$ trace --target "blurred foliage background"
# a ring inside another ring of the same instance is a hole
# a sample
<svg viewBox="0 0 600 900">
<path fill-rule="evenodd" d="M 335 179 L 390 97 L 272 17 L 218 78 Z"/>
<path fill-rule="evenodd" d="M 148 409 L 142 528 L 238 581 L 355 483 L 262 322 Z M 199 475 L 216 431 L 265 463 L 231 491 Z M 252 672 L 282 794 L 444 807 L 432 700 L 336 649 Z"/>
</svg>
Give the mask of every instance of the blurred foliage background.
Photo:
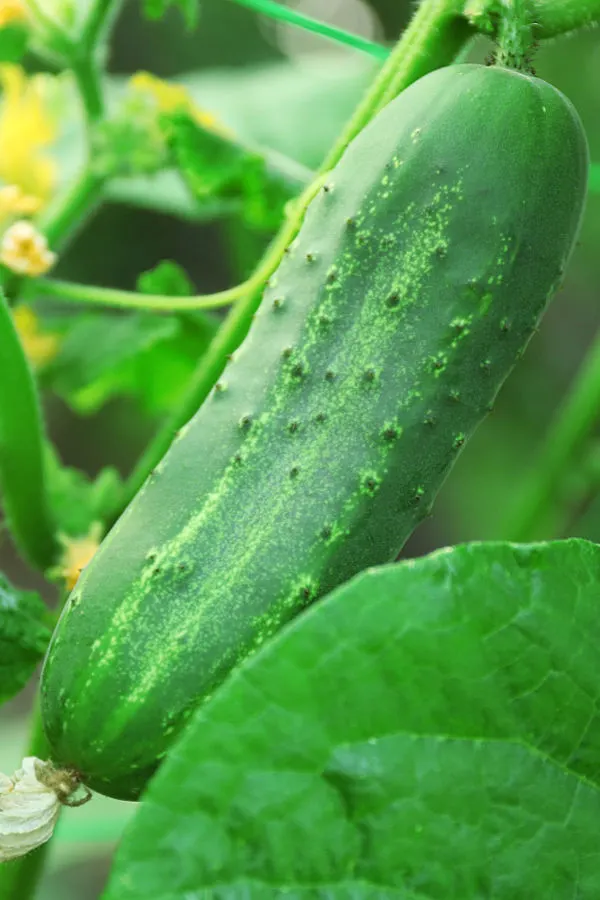
<svg viewBox="0 0 600 900">
<path fill-rule="evenodd" d="M 115 78 L 115 93 L 125 77 L 141 69 L 186 82 L 200 108 L 207 110 L 244 139 L 278 151 L 307 167 L 316 167 L 359 98 L 377 64 L 363 54 L 260 17 L 225 0 L 202 0 L 199 27 L 190 33 L 176 8 L 158 23 L 145 20 L 138 0 L 126 2 L 112 38 L 108 69 Z M 436 504 L 434 515 L 412 538 L 402 555 L 413 556 L 465 540 L 508 538 L 504 524 L 549 425 L 600 325 L 600 194 L 590 194 L 583 231 L 564 286 L 490 416 L 463 453 Z M 170 258 L 182 266 L 197 291 L 207 292 L 233 285 L 249 272 L 275 227 L 263 209 L 259 224 L 226 198 L 191 216 L 182 186 L 161 177 L 117 184 L 112 201 L 101 206 L 70 244 L 57 269 L 59 277 L 133 289 L 139 274 Z M 101 371 L 90 392 L 70 391 L 69 378 L 77 380 L 64 360 L 61 375 L 65 400 L 47 396 L 45 410 L 50 433 L 64 462 L 94 475 L 109 463 L 126 475 L 172 400 L 172 390 L 192 364 L 197 345 L 192 340 L 183 365 L 173 352 L 146 358 L 144 370 L 154 387 L 143 403 L 134 389 L 130 397 L 118 397 L 110 376 L 127 363 L 128 332 L 121 333 L 122 355 L 116 357 L 114 331 L 108 330 L 103 339 L 112 352 L 109 371 Z M 98 798 L 82 810 L 66 810 L 52 854 L 51 872 L 39 900 L 86 900 L 99 896 L 114 845 L 131 811 L 132 806 Z M 536 60 L 537 73 L 563 90 L 576 106 L 588 131 L 592 160 L 600 163 L 600 33 L 587 31 L 543 45 Z M 408 21 L 411 3 L 395 0 L 293 0 L 296 8 L 381 42 L 393 42 Z M 0 712 L 2 767 L 7 772 L 17 765 L 25 742 L 26 716 L 32 693 L 31 688 Z M 564 533 L 600 541 L 600 497 L 591 496 L 565 518 Z M 40 587 L 5 541 L 0 548 L 0 569 L 21 587 Z M 483 38 L 469 48 L 468 59 L 481 62 L 490 51 Z M 65 157 L 78 151 L 77 138 L 67 136 L 57 151 Z M 97 365 L 103 345 L 87 338 L 90 366 Z M 148 337 L 149 349 L 170 337 Z M 187 211 L 183 219 L 172 214 L 179 207 Z"/>
</svg>

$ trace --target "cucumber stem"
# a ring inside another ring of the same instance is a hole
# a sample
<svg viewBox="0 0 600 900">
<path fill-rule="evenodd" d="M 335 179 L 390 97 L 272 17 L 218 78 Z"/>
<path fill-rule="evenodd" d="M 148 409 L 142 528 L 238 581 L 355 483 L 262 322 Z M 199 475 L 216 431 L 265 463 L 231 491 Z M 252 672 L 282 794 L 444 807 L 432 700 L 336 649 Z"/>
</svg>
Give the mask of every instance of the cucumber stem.
<svg viewBox="0 0 600 900">
<path fill-rule="evenodd" d="M 323 37 L 364 52 L 377 59 L 384 60 L 389 56 L 389 49 L 382 45 L 323 22 L 273 0 L 231 0 L 237 4 L 269 17 L 317 34 Z"/>
<path fill-rule="evenodd" d="M 499 0 L 497 8 L 499 19 L 496 41 L 497 47 L 494 59 L 494 64 L 521 71 L 532 72 L 531 63 L 534 44 L 532 29 L 531 6 L 530 0 Z"/>
<path fill-rule="evenodd" d="M 62 301 L 80 302 L 114 308 L 154 310 L 172 313 L 199 310 L 215 309 L 230 305 L 254 289 L 255 279 L 241 283 L 232 288 L 206 295 L 182 296 L 155 294 L 145 294 L 133 291 L 41 278 L 36 283 L 36 295 L 47 297 L 54 297 Z"/>
</svg>

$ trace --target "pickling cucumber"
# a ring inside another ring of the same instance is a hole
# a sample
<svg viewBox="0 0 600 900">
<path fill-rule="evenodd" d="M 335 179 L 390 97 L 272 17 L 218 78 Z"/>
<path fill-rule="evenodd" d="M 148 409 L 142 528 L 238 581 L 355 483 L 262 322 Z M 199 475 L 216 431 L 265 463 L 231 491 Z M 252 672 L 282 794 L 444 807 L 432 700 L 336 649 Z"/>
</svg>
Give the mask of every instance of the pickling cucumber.
<svg viewBox="0 0 600 900">
<path fill-rule="evenodd" d="M 366 567 L 392 560 L 425 514 L 463 445 L 486 413 L 533 333 L 550 297 L 558 288 L 577 235 L 584 205 L 588 163 L 586 137 L 573 106 L 560 92 L 540 79 L 502 68 L 458 64 L 426 75 L 388 105 L 351 144 L 308 208 L 302 228 L 267 287 L 250 332 L 210 394 L 107 537 L 68 600 L 47 655 L 42 682 L 43 719 L 54 763 L 77 770 L 89 787 L 118 798 L 136 798 L 192 711 L 217 688 L 237 662 L 304 607 Z"/>
</svg>

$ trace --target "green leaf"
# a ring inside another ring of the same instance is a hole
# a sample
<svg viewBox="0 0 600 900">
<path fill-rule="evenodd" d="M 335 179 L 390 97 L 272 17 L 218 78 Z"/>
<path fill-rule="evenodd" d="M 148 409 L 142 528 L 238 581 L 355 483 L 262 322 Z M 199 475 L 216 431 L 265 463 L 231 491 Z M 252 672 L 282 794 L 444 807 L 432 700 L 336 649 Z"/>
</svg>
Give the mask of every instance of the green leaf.
<svg viewBox="0 0 600 900">
<path fill-rule="evenodd" d="M 163 294 L 180 297 L 193 295 L 195 291 L 194 286 L 183 268 L 173 261 L 169 260 L 163 260 L 153 269 L 140 274 L 137 281 L 137 290 L 142 293 L 155 294 Z"/>
<path fill-rule="evenodd" d="M 351 115 L 378 67 L 372 61 L 354 56 L 347 59 L 325 53 L 305 60 L 279 61 L 238 70 L 191 73 L 180 78 L 198 107 L 211 113 L 224 125 L 232 130 L 240 142 L 277 152 L 312 169 L 317 168 Z"/>
<path fill-rule="evenodd" d="M 98 125 L 93 136 L 93 165 L 95 173 L 103 179 L 154 175 L 166 167 L 168 162 L 164 139 L 156 122 L 156 116 L 143 101 L 135 97 L 128 97 L 118 112 Z"/>
<path fill-rule="evenodd" d="M 18 23 L 12 23 L 0 29 L 0 62 L 5 63 L 17 63 L 22 59 L 26 52 L 29 39 L 29 31 L 25 25 Z"/>
<path fill-rule="evenodd" d="M 179 8 L 184 16 L 188 28 L 192 29 L 197 25 L 199 9 L 199 0 L 144 0 L 143 7 L 144 12 L 147 17 L 152 20 L 160 19 L 171 6 Z"/>
<path fill-rule="evenodd" d="M 0 703 L 4 703 L 18 693 L 27 683 L 46 650 L 51 634 L 51 616 L 37 593 L 14 589 L 4 576 L 0 575 Z"/>
<path fill-rule="evenodd" d="M 600 896 L 600 851 L 596 837 L 600 811 L 600 677 L 598 673 L 600 546 L 574 540 L 543 545 L 471 544 L 365 572 L 318 603 L 242 664 L 196 715 L 160 769 L 118 851 L 105 900 L 182 900 L 191 896 L 215 900 L 267 900 L 278 897 L 329 900 L 471 900 L 475 898 L 564 900 L 575 889 L 586 900 Z"/>
<path fill-rule="evenodd" d="M 109 201 L 143 209 L 154 210 L 194 222 L 206 222 L 237 214 L 240 207 L 240 199 L 214 199 L 199 205 L 190 194 L 188 188 L 183 182 L 178 172 L 165 170 L 149 177 L 120 177 L 110 181 L 107 187 L 106 195 Z"/>
<path fill-rule="evenodd" d="M 60 533 L 69 537 L 75 538 L 87 535 L 93 524 L 105 522 L 113 510 L 117 508 L 122 486 L 118 471 L 110 466 L 105 468 L 92 480 L 83 471 L 62 465 L 53 448 L 47 444 L 47 479 L 50 504 Z"/>
<path fill-rule="evenodd" d="M 44 381 L 79 413 L 88 414 L 97 410 L 112 396 L 131 393 L 133 386 L 143 391 L 143 384 L 135 385 L 136 363 L 158 343 L 172 338 L 177 333 L 177 319 L 141 313 L 114 315 L 104 313 L 85 313 L 71 320 L 59 352 L 55 358 L 44 370 Z"/>
<path fill-rule="evenodd" d="M 199 206 L 214 199 L 239 198 L 241 202 L 240 212 L 246 224 L 257 230 L 274 230 L 281 221 L 284 205 L 291 197 L 300 192 L 310 178 L 310 171 L 288 165 L 289 172 L 277 167 L 279 160 L 267 159 L 260 150 L 242 145 L 231 135 L 203 126 L 183 112 L 162 117 L 173 162 Z"/>
<path fill-rule="evenodd" d="M 137 400 L 142 408 L 152 414 L 159 414 L 169 409 L 181 396 L 191 375 L 217 328 L 219 320 L 200 311 L 166 316 L 140 312 L 117 315 L 87 312 L 75 317 L 69 317 L 59 353 L 41 373 L 44 385 L 57 393 L 80 415 L 92 414 L 114 396 L 129 396 Z M 56 330 L 56 319 L 51 323 Z"/>
</svg>

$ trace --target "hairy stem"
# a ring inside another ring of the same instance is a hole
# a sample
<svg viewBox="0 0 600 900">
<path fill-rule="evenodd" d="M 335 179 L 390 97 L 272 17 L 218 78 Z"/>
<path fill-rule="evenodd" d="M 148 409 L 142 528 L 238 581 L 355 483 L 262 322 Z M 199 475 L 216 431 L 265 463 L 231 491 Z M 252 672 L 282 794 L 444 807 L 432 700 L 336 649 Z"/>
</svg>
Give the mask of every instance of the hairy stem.
<svg viewBox="0 0 600 900">
<path fill-rule="evenodd" d="M 533 44 L 530 3 L 526 0 L 499 0 L 499 7 L 501 15 L 496 42 L 497 46 L 495 57 L 496 64 L 519 70 L 531 71 L 531 56 Z"/>
<path fill-rule="evenodd" d="M 588 25 L 600 22 L 600 0 L 532 0 L 532 19 L 535 24 L 536 36 L 544 39 L 554 37 Z"/>
<path fill-rule="evenodd" d="M 412 20 L 386 61 L 325 160 L 322 170 L 328 170 L 338 162 L 345 149 L 351 141 L 386 104 L 421 76 L 435 69 L 450 64 L 467 41 L 475 34 L 475 30 L 462 15 L 464 0 L 424 0 L 418 8 Z"/>
<path fill-rule="evenodd" d="M 2 375 L 2 390 L 0 394 L 0 481 L 3 503 L 9 526 L 19 549 L 35 568 L 44 571 L 54 563 L 58 552 L 54 526 L 48 504 L 44 470 L 43 445 L 43 428 L 37 393 L 33 378 L 5 298 L 0 293 L 0 371 Z"/>
<path fill-rule="evenodd" d="M 546 524 L 555 507 L 563 482 L 563 477 L 581 452 L 593 429 L 600 419 L 600 335 L 594 342 L 569 394 L 552 424 L 512 517 L 503 532 L 514 541 L 528 541 L 551 536 L 544 531 Z"/>
</svg>

